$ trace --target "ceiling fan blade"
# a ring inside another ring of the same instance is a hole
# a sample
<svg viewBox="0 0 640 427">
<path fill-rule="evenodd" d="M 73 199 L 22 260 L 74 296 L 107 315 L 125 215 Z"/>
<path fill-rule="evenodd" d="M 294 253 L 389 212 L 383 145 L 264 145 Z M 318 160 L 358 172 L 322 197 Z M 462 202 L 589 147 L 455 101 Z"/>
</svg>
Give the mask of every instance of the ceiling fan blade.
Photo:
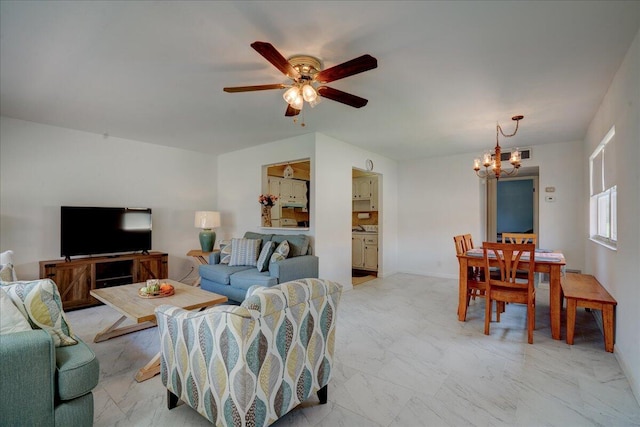
<svg viewBox="0 0 640 427">
<path fill-rule="evenodd" d="M 377 60 L 370 55 L 366 54 L 346 62 L 324 70 L 315 75 L 315 81 L 322 83 L 327 83 L 366 71 L 377 68 Z"/>
<path fill-rule="evenodd" d="M 234 87 L 227 87 L 223 88 L 224 91 L 230 93 L 242 92 L 267 90 L 276 89 L 282 89 L 288 87 L 283 84 L 267 84 L 265 85 L 244 86 Z"/>
<path fill-rule="evenodd" d="M 317 89 L 318 94 L 323 97 L 357 108 L 360 108 L 368 104 L 368 100 L 345 92 L 325 86 L 322 86 Z"/>
<path fill-rule="evenodd" d="M 274 46 L 269 43 L 257 41 L 251 44 L 252 49 L 253 48 L 285 75 L 294 80 L 300 78 L 300 75 L 286 59 L 276 50 Z"/>
<path fill-rule="evenodd" d="M 285 114 L 285 116 L 290 117 L 300 114 L 300 110 L 294 108 L 290 105 L 288 105 Z"/>
</svg>

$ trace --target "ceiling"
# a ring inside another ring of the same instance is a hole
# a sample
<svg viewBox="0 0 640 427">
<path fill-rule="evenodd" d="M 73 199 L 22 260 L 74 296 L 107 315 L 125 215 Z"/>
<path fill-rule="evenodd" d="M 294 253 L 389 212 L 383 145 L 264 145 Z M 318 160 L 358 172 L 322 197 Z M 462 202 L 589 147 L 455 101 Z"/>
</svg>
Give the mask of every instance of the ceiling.
<svg viewBox="0 0 640 427">
<path fill-rule="evenodd" d="M 316 131 L 397 160 L 484 151 L 494 145 L 497 120 L 508 134 L 513 130 L 512 115 L 524 114 L 517 137 L 501 141 L 502 146 L 528 146 L 584 139 L 587 128 L 640 26 L 640 1 L 561 1 L 349 2 L 241 2 L 198 2 L 1 1 L 0 8 L 0 105 L 3 116 L 168 146 L 218 154 Z M 368 105 L 358 110 L 330 100 L 303 110 L 304 128 L 284 116 L 286 106 L 280 90 L 229 94 L 222 87 L 288 82 L 284 76 L 249 46 L 257 40 L 270 42 L 286 57 L 301 53 L 321 58 L 326 68 L 367 53 L 377 58 L 379 68 L 328 84 L 332 87 L 369 99 Z"/>
</svg>

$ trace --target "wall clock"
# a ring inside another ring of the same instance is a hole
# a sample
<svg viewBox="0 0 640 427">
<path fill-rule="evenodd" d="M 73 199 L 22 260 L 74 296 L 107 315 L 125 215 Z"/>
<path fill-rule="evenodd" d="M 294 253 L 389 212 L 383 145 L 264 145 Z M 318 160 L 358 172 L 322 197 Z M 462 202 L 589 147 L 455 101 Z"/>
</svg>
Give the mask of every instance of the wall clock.
<svg viewBox="0 0 640 427">
<path fill-rule="evenodd" d="M 368 171 L 372 171 L 374 167 L 373 162 L 371 159 L 367 159 L 366 162 L 366 170 Z"/>
</svg>

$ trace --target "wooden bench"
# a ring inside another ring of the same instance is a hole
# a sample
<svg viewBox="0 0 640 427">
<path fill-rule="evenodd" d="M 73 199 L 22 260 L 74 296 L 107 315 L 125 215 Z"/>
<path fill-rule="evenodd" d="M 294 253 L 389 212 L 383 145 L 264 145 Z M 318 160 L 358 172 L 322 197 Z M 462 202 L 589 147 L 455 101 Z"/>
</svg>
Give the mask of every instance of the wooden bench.
<svg viewBox="0 0 640 427">
<path fill-rule="evenodd" d="M 585 274 L 567 273 L 561 283 L 563 293 L 567 301 L 567 333 L 566 340 L 567 344 L 572 345 L 574 340 L 574 333 L 577 307 L 601 310 L 602 314 L 605 348 L 606 352 L 613 352 L 614 346 L 614 307 L 618 303 L 597 280 L 594 276 Z"/>
</svg>

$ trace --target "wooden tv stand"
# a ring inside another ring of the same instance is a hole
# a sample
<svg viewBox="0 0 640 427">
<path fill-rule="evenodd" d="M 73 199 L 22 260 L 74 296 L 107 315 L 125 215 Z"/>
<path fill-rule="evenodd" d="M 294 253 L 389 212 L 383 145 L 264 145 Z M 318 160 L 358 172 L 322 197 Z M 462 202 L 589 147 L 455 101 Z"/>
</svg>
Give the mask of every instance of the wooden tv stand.
<svg viewBox="0 0 640 427">
<path fill-rule="evenodd" d="M 60 293 L 64 309 L 67 310 L 92 306 L 102 304 L 90 295 L 90 290 L 135 283 L 144 282 L 148 279 L 168 279 L 168 253 L 151 251 L 147 254 L 127 254 L 108 256 L 89 257 L 73 259 L 71 261 L 59 260 L 40 261 L 40 278 L 51 278 L 56 284 Z"/>
</svg>

